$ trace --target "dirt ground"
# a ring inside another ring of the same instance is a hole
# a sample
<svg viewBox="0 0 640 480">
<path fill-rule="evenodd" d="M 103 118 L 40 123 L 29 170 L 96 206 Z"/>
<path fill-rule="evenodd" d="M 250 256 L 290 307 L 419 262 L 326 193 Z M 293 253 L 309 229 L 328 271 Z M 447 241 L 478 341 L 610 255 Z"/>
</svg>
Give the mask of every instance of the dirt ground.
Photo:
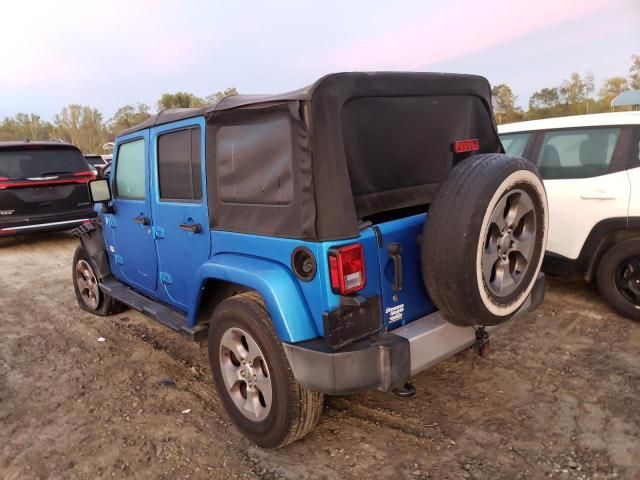
<svg viewBox="0 0 640 480">
<path fill-rule="evenodd" d="M 96 317 L 77 309 L 71 281 L 71 261 L 76 241 L 63 233 L 0 240 L 0 479 L 187 478 L 328 478 L 531 479 L 547 478 L 576 479 L 640 479 L 640 325 L 612 313 L 592 288 L 580 282 L 549 281 L 544 306 L 499 331 L 492 339 L 493 356 L 484 360 L 467 351 L 414 378 L 417 395 L 407 401 L 382 392 L 327 399 L 320 425 L 304 440 L 278 451 L 264 451 L 243 438 L 231 425 L 211 384 L 205 345 L 194 343 L 132 310 L 109 318 Z M 168 378 L 175 380 L 175 387 L 161 382 Z"/>
</svg>

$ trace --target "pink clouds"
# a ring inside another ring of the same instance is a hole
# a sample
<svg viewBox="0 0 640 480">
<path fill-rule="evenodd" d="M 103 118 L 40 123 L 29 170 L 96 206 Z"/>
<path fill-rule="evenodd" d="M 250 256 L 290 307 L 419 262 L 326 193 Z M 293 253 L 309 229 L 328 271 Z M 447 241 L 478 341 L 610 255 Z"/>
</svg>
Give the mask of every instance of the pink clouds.
<svg viewBox="0 0 640 480">
<path fill-rule="evenodd" d="M 433 16 L 417 20 L 409 18 L 406 25 L 393 28 L 381 35 L 361 40 L 337 51 L 326 60 L 333 69 L 347 70 L 415 69 L 425 65 L 467 54 L 511 40 L 529 33 L 572 21 L 600 10 L 614 8 L 623 0 L 541 0 L 534 2 L 490 0 L 486 1 L 458 1 L 451 4 L 445 9 L 434 10 Z"/>
</svg>

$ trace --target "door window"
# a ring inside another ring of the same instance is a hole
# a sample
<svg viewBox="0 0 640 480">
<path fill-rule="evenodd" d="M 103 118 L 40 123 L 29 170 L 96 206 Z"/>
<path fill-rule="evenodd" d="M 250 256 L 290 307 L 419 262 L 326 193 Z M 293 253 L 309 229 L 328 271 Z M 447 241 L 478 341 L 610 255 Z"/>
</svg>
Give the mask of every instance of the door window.
<svg viewBox="0 0 640 480">
<path fill-rule="evenodd" d="M 508 134 L 500 135 L 500 138 L 506 153 L 515 156 L 522 157 L 524 151 L 526 147 L 531 136 L 531 133 L 517 133 L 515 134 Z"/>
<path fill-rule="evenodd" d="M 540 173 L 544 179 L 562 179 L 595 177 L 608 173 L 611 161 L 620 133 L 620 128 L 592 128 L 588 129 L 576 129 L 546 132 L 537 162 Z"/>
<path fill-rule="evenodd" d="M 200 201 L 202 197 L 201 158 L 200 138 L 201 140 L 200 128 L 196 127 L 163 134 L 158 137 L 158 171 L 160 200 Z"/>
<path fill-rule="evenodd" d="M 140 139 L 129 142 L 120 145 L 118 149 L 118 156 L 116 162 L 116 196 L 121 198 L 138 199 L 145 199 L 145 153 L 144 140 Z"/>
</svg>

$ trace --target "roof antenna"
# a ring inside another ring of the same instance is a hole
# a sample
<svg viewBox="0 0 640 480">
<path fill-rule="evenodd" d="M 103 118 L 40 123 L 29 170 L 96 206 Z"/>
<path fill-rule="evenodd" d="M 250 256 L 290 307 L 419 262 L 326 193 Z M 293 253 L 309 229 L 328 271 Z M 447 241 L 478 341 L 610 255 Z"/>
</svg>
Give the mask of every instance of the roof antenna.
<svg viewBox="0 0 640 480">
<path fill-rule="evenodd" d="M 22 140 L 26 143 L 29 143 L 31 141 L 30 138 L 26 137 Z"/>
</svg>

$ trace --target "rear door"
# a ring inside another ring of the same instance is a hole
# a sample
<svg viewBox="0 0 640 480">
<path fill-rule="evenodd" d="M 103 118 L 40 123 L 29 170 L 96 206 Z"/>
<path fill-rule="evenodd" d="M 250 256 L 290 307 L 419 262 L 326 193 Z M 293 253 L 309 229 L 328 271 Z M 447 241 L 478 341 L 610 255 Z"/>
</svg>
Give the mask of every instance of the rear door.
<svg viewBox="0 0 640 480">
<path fill-rule="evenodd" d="M 152 234 L 151 213 L 151 203 L 149 193 L 148 149 L 149 131 L 145 130 L 119 140 L 114 153 L 114 170 L 111 175 L 112 179 L 113 202 L 115 213 L 105 215 L 105 222 L 109 228 L 113 244 L 109 248 L 115 263 L 114 273 L 127 284 L 149 292 L 155 292 L 157 283 L 157 263 L 155 246 Z"/>
<path fill-rule="evenodd" d="M 534 156 L 545 185 L 549 207 L 549 238 L 546 250 L 576 260 L 589 233 L 596 224 L 605 219 L 626 217 L 630 198 L 630 183 L 626 170 L 629 139 L 631 132 L 629 128 L 619 127 L 593 127 L 589 128 L 574 128 L 541 132 Z"/>
<path fill-rule="evenodd" d="M 151 145 L 153 172 L 153 185 L 152 189 L 154 220 L 154 233 L 159 265 L 159 293 L 165 301 L 178 308 L 187 311 L 191 299 L 194 295 L 196 270 L 209 256 L 210 241 L 204 173 L 204 118 L 196 118 L 154 128 L 151 133 Z"/>
</svg>

